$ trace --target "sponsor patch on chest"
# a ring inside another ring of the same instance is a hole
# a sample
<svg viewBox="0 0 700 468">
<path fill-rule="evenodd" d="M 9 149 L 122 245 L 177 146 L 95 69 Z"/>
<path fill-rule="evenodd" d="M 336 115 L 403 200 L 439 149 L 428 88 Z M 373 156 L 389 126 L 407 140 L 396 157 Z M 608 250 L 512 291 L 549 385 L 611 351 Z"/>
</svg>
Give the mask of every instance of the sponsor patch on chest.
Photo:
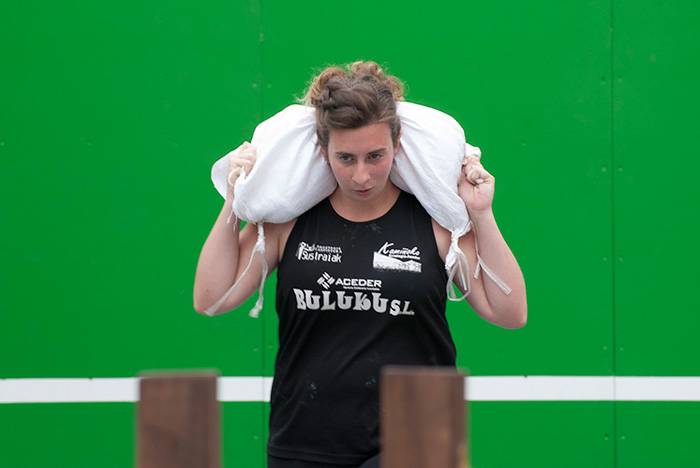
<svg viewBox="0 0 700 468">
<path fill-rule="evenodd" d="M 407 248 L 409 247 L 396 248 L 392 242 L 385 242 L 378 250 L 373 253 L 373 266 L 375 270 L 379 270 L 402 271 L 416 273 L 421 273 L 422 268 L 420 252 L 417 247 Z"/>
<path fill-rule="evenodd" d="M 301 261 L 321 262 L 342 264 L 342 247 L 311 244 L 304 242 L 300 242 L 297 249 L 296 254 L 297 259 Z"/>
</svg>

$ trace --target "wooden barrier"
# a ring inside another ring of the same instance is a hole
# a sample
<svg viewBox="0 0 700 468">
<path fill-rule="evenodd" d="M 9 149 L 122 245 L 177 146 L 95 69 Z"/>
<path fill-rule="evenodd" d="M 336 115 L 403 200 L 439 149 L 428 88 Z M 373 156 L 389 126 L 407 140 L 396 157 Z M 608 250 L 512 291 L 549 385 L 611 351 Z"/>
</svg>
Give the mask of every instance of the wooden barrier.
<svg viewBox="0 0 700 468">
<path fill-rule="evenodd" d="M 388 367 L 382 372 L 380 394 L 381 416 L 381 437 L 382 445 L 381 468 L 467 468 L 467 446 L 466 439 L 464 389 L 464 375 L 451 368 L 419 367 Z"/>
<path fill-rule="evenodd" d="M 216 384 L 217 375 L 212 374 L 188 375 L 159 375 L 143 377 L 140 383 L 140 399 L 137 412 L 137 468 L 220 468 L 219 406 L 217 401 Z"/>
</svg>

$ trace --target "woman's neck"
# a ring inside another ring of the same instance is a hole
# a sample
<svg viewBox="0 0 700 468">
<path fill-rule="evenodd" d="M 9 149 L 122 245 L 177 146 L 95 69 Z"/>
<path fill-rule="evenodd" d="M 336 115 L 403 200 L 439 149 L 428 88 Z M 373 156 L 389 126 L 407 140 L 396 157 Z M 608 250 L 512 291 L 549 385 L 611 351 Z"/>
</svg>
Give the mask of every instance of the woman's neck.
<svg viewBox="0 0 700 468">
<path fill-rule="evenodd" d="M 393 206 L 396 202 L 400 194 L 400 189 L 388 180 L 387 184 L 381 194 L 372 200 L 353 200 L 346 196 L 338 186 L 329 198 L 332 207 L 338 215 L 350 221 L 357 222 L 364 222 L 376 219 L 387 213 Z"/>
</svg>

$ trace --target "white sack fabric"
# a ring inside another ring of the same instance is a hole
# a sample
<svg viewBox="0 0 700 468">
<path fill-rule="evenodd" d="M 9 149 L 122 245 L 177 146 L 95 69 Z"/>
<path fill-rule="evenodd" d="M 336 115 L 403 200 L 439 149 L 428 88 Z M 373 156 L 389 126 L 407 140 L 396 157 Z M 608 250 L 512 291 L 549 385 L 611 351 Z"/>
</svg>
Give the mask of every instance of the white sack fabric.
<svg viewBox="0 0 700 468">
<path fill-rule="evenodd" d="M 313 109 L 302 105 L 292 105 L 258 125 L 254 132 L 251 142 L 257 149 L 257 161 L 250 174 L 239 177 L 234 188 L 235 195 L 233 209 L 237 217 L 251 223 L 269 222 L 274 223 L 282 223 L 292 220 L 307 211 L 332 193 L 337 185 L 329 166 L 325 161 L 317 144 L 315 129 L 315 113 Z M 226 197 L 229 154 L 215 163 L 212 169 L 212 179 L 217 190 L 222 196 Z"/>
<path fill-rule="evenodd" d="M 314 109 L 300 105 L 292 105 L 259 125 L 256 129 L 251 142 L 257 149 L 257 161 L 250 174 L 242 174 L 236 182 L 233 210 L 238 218 L 258 224 L 259 236 L 253 255 L 258 251 L 263 262 L 264 240 L 263 222 L 282 223 L 294 219 L 330 195 L 337 185 L 329 166 L 324 159 L 317 144 Z M 466 258 L 457 245 L 458 239 L 473 227 L 464 204 L 458 195 L 457 187 L 464 158 L 469 155 L 481 156 L 480 150 L 466 143 L 463 129 L 451 116 L 431 108 L 407 102 L 397 102 L 397 111 L 402 123 L 401 145 L 390 175 L 391 181 L 404 191 L 414 194 L 432 218 L 452 233 L 452 241 L 446 260 L 449 281 L 446 286 L 450 300 L 462 300 L 470 293 L 469 270 Z M 212 169 L 212 180 L 221 196 L 226 197 L 229 154 L 215 163 Z M 478 277 L 480 267 L 507 295 L 511 290 L 484 266 L 477 252 L 478 265 L 474 275 Z M 466 293 L 461 297 L 456 297 L 451 285 L 458 277 Z M 213 314 L 238 285 L 235 285 L 207 313 Z M 255 316 L 262 306 L 262 283 L 259 300 L 250 315 Z M 263 265 L 264 277 L 268 269 Z"/>
</svg>

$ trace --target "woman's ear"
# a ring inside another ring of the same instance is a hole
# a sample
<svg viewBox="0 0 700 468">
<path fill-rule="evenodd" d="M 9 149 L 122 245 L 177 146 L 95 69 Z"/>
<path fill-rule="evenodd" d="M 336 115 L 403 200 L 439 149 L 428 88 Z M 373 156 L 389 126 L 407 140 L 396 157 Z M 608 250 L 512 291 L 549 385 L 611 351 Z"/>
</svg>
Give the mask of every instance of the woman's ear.
<svg viewBox="0 0 700 468">
<path fill-rule="evenodd" d="M 394 155 L 396 155 L 397 154 L 401 144 L 402 131 L 401 130 L 398 136 L 394 149 L 395 153 Z"/>
<path fill-rule="evenodd" d="M 328 162 L 327 150 L 328 149 L 321 146 L 320 149 L 322 155 L 325 161 Z"/>
</svg>

